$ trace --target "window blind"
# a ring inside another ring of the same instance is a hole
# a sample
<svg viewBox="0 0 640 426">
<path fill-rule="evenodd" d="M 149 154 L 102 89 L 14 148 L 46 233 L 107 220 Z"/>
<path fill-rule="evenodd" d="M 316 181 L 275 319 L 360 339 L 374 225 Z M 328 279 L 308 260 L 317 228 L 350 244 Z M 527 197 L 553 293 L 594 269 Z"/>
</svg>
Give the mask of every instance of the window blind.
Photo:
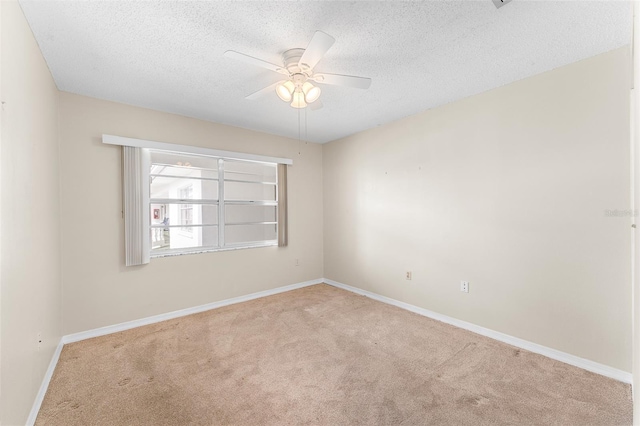
<svg viewBox="0 0 640 426">
<path fill-rule="evenodd" d="M 288 245 L 288 231 L 287 190 L 287 164 L 278 164 L 278 173 L 277 171 L 278 180 L 278 246 L 283 247 Z"/>
<path fill-rule="evenodd" d="M 149 219 L 148 211 L 149 199 L 148 191 L 149 185 L 149 172 L 150 158 L 149 149 L 123 146 L 123 178 L 125 241 L 125 260 L 126 266 L 130 266 L 146 264 L 150 262 Z"/>
</svg>

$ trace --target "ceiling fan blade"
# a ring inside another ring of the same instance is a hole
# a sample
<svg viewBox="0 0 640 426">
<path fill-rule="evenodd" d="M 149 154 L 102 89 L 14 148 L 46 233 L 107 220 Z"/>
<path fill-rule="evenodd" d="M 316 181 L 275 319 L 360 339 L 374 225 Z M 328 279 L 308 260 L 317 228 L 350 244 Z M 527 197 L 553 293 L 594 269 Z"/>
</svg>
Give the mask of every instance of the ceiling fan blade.
<svg viewBox="0 0 640 426">
<path fill-rule="evenodd" d="M 334 85 L 341 86 L 357 88 L 362 89 L 367 89 L 370 87 L 372 80 L 369 78 L 355 76 L 321 73 L 323 74 L 316 74 L 313 76 L 315 81 L 322 84 Z"/>
<path fill-rule="evenodd" d="M 271 93 L 275 92 L 275 89 L 277 85 L 284 82 L 284 80 L 275 83 L 264 88 L 247 96 L 245 99 L 250 100 L 254 100 L 263 96 L 271 92 Z"/>
<path fill-rule="evenodd" d="M 320 109 L 323 108 L 323 105 L 321 101 L 320 100 L 316 100 L 316 101 L 310 104 L 309 105 L 309 109 L 315 111 Z"/>
<path fill-rule="evenodd" d="M 316 31 L 299 61 L 299 65 L 305 65 L 310 68 L 312 68 L 321 60 L 324 55 L 334 43 L 335 39 L 331 36 L 321 31 Z"/>
<path fill-rule="evenodd" d="M 245 62 L 250 64 L 256 66 L 264 68 L 287 75 L 288 75 L 288 71 L 281 66 L 247 55 L 234 51 L 230 50 L 224 53 L 225 57 Z"/>
</svg>

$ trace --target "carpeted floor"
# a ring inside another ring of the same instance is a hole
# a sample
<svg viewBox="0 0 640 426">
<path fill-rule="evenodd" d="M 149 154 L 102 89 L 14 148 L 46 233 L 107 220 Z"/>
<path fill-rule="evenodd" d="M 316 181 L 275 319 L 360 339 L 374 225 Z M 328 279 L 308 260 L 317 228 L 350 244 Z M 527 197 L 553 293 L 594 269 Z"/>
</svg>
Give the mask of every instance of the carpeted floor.
<svg viewBox="0 0 640 426">
<path fill-rule="evenodd" d="M 373 425 L 487 425 L 491 424 L 630 425 L 632 421 L 630 386 L 364 297 L 326 285 L 314 286 L 65 346 L 38 417 L 36 425 L 285 425 L 302 424 L 343 425 L 350 424 Z"/>
</svg>

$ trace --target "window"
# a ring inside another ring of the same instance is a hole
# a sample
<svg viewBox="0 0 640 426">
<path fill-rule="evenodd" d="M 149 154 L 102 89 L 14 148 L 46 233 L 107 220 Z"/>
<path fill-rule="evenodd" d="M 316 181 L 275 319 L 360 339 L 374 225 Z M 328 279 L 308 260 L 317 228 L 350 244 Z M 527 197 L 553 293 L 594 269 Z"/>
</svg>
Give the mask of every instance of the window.
<svg viewBox="0 0 640 426">
<path fill-rule="evenodd" d="M 102 135 L 104 144 L 122 146 L 124 241 L 126 266 L 149 264 L 150 258 L 170 255 L 277 245 L 283 247 L 288 245 L 287 182 L 287 166 L 294 164 L 291 159 L 225 151 L 108 135 Z"/>
<path fill-rule="evenodd" d="M 238 248 L 278 245 L 278 164 L 272 163 L 226 159 L 209 156 L 150 150 L 149 175 L 149 205 L 151 246 L 150 257 Z"/>
</svg>

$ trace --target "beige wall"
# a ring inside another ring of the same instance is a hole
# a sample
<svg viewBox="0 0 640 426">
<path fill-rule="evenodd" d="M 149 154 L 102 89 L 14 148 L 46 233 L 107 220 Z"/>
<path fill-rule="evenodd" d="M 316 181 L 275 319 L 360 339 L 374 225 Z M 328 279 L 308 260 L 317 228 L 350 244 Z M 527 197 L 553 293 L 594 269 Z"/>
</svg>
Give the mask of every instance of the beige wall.
<svg viewBox="0 0 640 426">
<path fill-rule="evenodd" d="M 64 334 L 74 333 L 242 295 L 322 277 L 323 267 L 322 234 L 322 146 L 237 128 L 60 92 L 60 169 L 63 246 L 62 264 L 64 287 Z M 294 164 L 289 169 L 289 246 L 285 248 L 272 247 L 152 259 L 150 264 L 138 267 L 124 267 L 123 219 L 121 213 L 121 148 L 100 143 L 102 133 L 152 140 L 272 156 L 293 158 Z M 300 266 L 295 266 L 295 259 L 300 259 Z"/>
<path fill-rule="evenodd" d="M 626 47 L 331 143 L 324 146 L 324 235 L 325 277 L 627 371 L 631 371 L 631 337 L 630 217 L 605 217 L 605 210 L 630 209 L 629 120 L 630 57 Z M 470 294 L 459 292 L 460 280 L 470 280 Z M 405 281 L 405 271 L 413 271 L 413 281 Z"/>
<path fill-rule="evenodd" d="M 58 91 L 18 4 L 12 1 L 1 1 L 0 5 L 1 15 L 1 66 L 0 97 L 3 103 L 0 159 L 1 213 L 0 243 L 1 247 L 0 298 L 1 347 L 0 422 L 4 425 L 24 424 L 46 370 L 61 336 L 61 304 L 58 151 Z M 37 350 L 37 333 L 42 331 L 43 343 L 41 349 Z"/>
</svg>

